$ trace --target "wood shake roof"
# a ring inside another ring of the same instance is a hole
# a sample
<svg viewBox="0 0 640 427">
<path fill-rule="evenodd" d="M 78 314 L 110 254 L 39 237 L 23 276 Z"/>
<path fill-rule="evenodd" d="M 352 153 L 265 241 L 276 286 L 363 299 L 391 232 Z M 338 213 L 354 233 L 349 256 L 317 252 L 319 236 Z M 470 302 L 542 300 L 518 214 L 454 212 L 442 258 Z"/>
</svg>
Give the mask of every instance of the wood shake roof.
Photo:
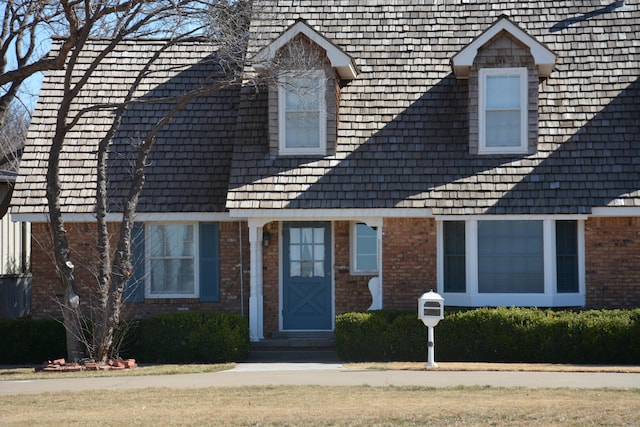
<svg viewBox="0 0 640 427">
<path fill-rule="evenodd" d="M 299 17 L 353 58 L 361 74 L 341 89 L 336 154 L 320 158 L 270 158 L 267 148 L 266 96 L 240 104 L 238 143 L 235 147 L 227 207 L 231 209 L 404 208 L 431 208 L 435 214 L 483 214 L 587 213 L 595 206 L 640 206 L 640 40 L 640 14 L 638 1 L 627 1 L 625 7 L 609 7 L 610 1 L 559 2 L 555 1 L 508 1 L 418 2 L 403 0 L 392 1 L 274 1 L 265 21 L 253 20 L 250 55 L 274 39 Z M 469 155 L 468 80 L 456 80 L 449 60 L 504 15 L 557 55 L 555 71 L 539 85 L 539 150 L 534 155 Z"/>
<path fill-rule="evenodd" d="M 300 19 L 352 58 L 359 74 L 341 88 L 335 154 L 324 156 L 274 157 L 269 154 L 267 90 L 254 94 L 254 88 L 233 89 L 196 100 L 161 133 L 152 155 L 139 212 L 218 212 L 239 209 L 429 208 L 437 215 L 498 214 L 589 214 L 593 207 L 640 205 L 640 0 L 532 1 L 465 0 L 461 1 L 269 0 L 252 21 L 248 58 L 252 57 Z M 555 69 L 539 83 L 537 153 L 514 155 L 476 155 L 469 152 L 469 81 L 454 77 L 450 59 L 504 15 L 556 55 Z M 38 213 L 47 210 L 44 197 L 47 151 L 54 125 L 54 113 L 60 101 L 62 72 L 48 73 L 33 120 L 14 193 L 13 213 Z M 65 212 L 93 213 L 96 144 L 109 123 L 110 112 L 89 113 L 70 136 L 63 160 Z M 213 53 L 206 43 L 195 42 L 178 45 L 159 62 L 140 96 L 151 97 L 175 94 L 215 70 L 215 65 L 205 60 Z M 122 44 L 91 82 L 80 101 L 121 97 L 134 73 L 153 53 L 153 42 L 133 41 Z M 155 104 L 134 106 L 127 114 L 110 153 L 112 206 L 116 212 L 126 189 L 133 139 L 151 125 L 165 107 Z"/>
<path fill-rule="evenodd" d="M 173 212 L 224 211 L 237 108 L 238 90 L 233 88 L 195 99 L 159 133 L 148 163 L 145 186 L 138 207 L 138 212 Z M 153 103 L 159 98 L 179 96 L 205 79 L 221 74 L 210 43 L 198 39 L 172 46 L 152 64 L 135 96 L 150 103 L 130 104 L 110 148 L 109 159 L 109 185 L 111 209 L 117 212 L 127 194 L 136 149 L 135 145 L 170 107 L 171 103 Z M 46 213 L 45 191 L 48 151 L 55 128 L 55 113 L 61 103 L 63 70 L 47 73 L 31 124 L 13 200 L 13 213 Z M 93 213 L 95 208 L 95 181 L 98 141 L 104 136 L 112 121 L 113 113 L 106 109 L 87 113 L 68 135 L 61 161 L 62 196 L 64 213 Z M 73 106 L 75 112 L 92 104 L 121 102 L 137 74 L 163 45 L 163 41 L 131 40 L 122 43 L 103 61 L 80 94 Z M 83 51 L 82 64 L 88 64 L 106 44 L 106 40 L 91 40 Z"/>
</svg>

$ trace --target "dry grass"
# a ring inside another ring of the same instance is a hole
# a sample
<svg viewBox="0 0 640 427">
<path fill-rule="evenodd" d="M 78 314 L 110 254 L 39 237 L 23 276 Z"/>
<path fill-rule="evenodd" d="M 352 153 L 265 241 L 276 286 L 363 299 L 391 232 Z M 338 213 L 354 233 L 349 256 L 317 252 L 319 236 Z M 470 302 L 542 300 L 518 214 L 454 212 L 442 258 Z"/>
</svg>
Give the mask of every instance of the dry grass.
<svg viewBox="0 0 640 427">
<path fill-rule="evenodd" d="M 190 389 L 149 389 L 120 392 L 76 393 L 0 396 L 1 419 L 0 425 L 21 426 L 63 425 L 67 426 L 120 425 L 228 425 L 265 426 L 269 425 L 314 426 L 341 425 L 355 426 L 472 425 L 522 426 L 528 425 L 635 425 L 638 421 L 637 415 L 640 411 L 640 390 L 597 390 L 498 388 L 482 387 L 439 389 L 408 387 L 326 387 L 312 386 L 290 387 L 263 387 Z"/>
<path fill-rule="evenodd" d="M 584 365 L 529 363 L 497 363 L 475 362 L 438 362 L 438 368 L 426 368 L 424 362 L 393 362 L 381 363 L 369 362 L 367 363 L 351 363 L 345 364 L 345 367 L 352 369 L 393 370 L 400 370 L 421 371 L 425 370 L 454 371 L 503 371 L 526 372 L 590 372 L 623 373 L 640 373 L 640 366 L 612 365 Z"/>
<path fill-rule="evenodd" d="M 107 371 L 54 372 L 34 372 L 34 368 L 15 367 L 0 369 L 0 381 L 13 381 L 42 379 L 63 378 L 78 378 L 131 376 L 165 375 L 199 373 L 216 372 L 226 370 L 233 368 L 236 364 L 166 364 L 158 365 L 142 366 L 134 369 Z"/>
</svg>

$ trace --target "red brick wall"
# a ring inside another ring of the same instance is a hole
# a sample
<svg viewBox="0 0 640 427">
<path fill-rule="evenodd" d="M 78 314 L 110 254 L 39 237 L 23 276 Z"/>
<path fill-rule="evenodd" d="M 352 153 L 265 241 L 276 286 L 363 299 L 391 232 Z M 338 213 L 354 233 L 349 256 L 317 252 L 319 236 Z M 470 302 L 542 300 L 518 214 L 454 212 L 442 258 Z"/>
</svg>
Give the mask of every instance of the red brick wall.
<svg viewBox="0 0 640 427">
<path fill-rule="evenodd" d="M 34 223 L 32 227 L 32 317 L 39 318 L 62 317 L 58 302 L 64 298 L 64 292 L 60 280 L 56 273 L 53 248 L 48 224 Z M 90 289 L 95 289 L 97 257 L 95 250 L 96 232 L 96 227 L 92 224 L 71 223 L 65 225 L 71 246 L 71 260 L 75 267 L 75 276 L 82 307 L 87 308 L 95 301 L 94 294 Z"/>
<path fill-rule="evenodd" d="M 607 218 L 602 217 L 588 219 L 585 224 L 586 299 L 586 307 L 601 308 L 631 308 L 640 306 L 640 218 L 623 217 Z"/>
<path fill-rule="evenodd" d="M 368 287 L 368 283 L 372 276 L 368 275 L 351 275 L 350 270 L 350 221 L 339 221 L 334 223 L 334 266 L 335 288 L 335 310 L 337 315 L 349 311 L 364 311 L 372 304 L 371 294 Z"/>
<path fill-rule="evenodd" d="M 431 218 L 388 218 L 384 220 L 383 255 L 383 308 L 388 309 L 417 309 L 417 299 L 425 292 L 437 289 L 437 248 L 436 221 Z"/>
<path fill-rule="evenodd" d="M 249 282 L 249 252 L 248 231 L 246 223 L 242 223 L 242 233 L 244 305 L 240 297 L 240 249 L 239 222 L 222 222 L 219 229 L 220 261 L 220 303 L 204 303 L 196 299 L 146 299 L 141 303 L 131 303 L 127 308 L 132 317 L 147 317 L 157 314 L 185 310 L 200 311 L 205 310 L 223 312 L 240 313 L 244 307 L 245 318 L 248 314 Z M 56 295 L 62 296 L 62 290 L 55 268 L 49 235 L 46 224 L 33 224 L 32 273 L 33 277 L 32 296 L 32 316 L 38 318 L 55 316 L 60 317 L 60 312 L 54 299 Z M 72 260 L 76 268 L 76 278 L 82 303 L 85 307 L 91 303 L 95 282 L 96 250 L 95 252 L 96 226 L 92 223 L 68 223 L 66 227 L 70 244 L 72 248 Z"/>
<path fill-rule="evenodd" d="M 265 337 L 270 337 L 272 333 L 279 330 L 279 240 L 280 236 L 279 223 L 274 222 L 266 224 L 262 231 L 270 233 L 270 241 L 268 246 L 263 248 L 263 301 L 264 305 L 263 314 L 263 331 Z"/>
</svg>

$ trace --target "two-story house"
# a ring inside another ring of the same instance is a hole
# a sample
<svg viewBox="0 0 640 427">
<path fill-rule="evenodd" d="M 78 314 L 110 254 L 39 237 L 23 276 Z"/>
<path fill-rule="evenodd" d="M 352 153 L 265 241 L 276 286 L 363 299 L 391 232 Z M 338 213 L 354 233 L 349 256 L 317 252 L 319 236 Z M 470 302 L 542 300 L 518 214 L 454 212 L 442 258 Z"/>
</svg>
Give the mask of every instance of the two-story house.
<svg viewBox="0 0 640 427">
<path fill-rule="evenodd" d="M 150 162 L 138 213 L 139 286 L 129 290 L 130 308 L 139 316 L 174 310 L 212 310 L 241 312 L 248 317 L 252 341 L 283 331 L 332 331 L 336 313 L 381 308 L 414 308 L 418 297 L 430 288 L 439 291 L 448 306 L 637 307 L 640 303 L 640 10 L 639 1 L 427 1 L 268 1 L 252 19 L 245 72 L 248 80 L 268 73 L 274 60 L 305 52 L 309 69 L 283 69 L 256 93 L 254 86 L 234 87 L 196 100 L 160 134 Z M 49 298 L 57 286 L 47 240 L 44 180 L 51 119 L 62 90 L 59 71 L 47 75 L 27 142 L 14 195 L 13 217 L 34 222 L 33 269 L 33 315 L 42 317 L 56 311 Z M 65 215 L 77 256 L 90 259 L 95 191 L 95 147 L 106 117 L 97 112 L 86 117 L 69 138 L 63 173 Z M 213 53 L 204 41 L 192 41 L 165 52 L 172 66 L 159 61 L 142 96 L 172 93 L 211 72 Z M 161 106 L 131 109 L 125 117 L 110 154 L 113 220 L 117 219 L 128 177 L 132 141 L 163 111 Z M 153 52 L 153 41 L 135 40 L 123 44 L 111 55 L 83 100 L 116 96 L 126 74 L 143 65 Z M 78 275 L 89 285 L 92 279 L 89 261 Z"/>
</svg>

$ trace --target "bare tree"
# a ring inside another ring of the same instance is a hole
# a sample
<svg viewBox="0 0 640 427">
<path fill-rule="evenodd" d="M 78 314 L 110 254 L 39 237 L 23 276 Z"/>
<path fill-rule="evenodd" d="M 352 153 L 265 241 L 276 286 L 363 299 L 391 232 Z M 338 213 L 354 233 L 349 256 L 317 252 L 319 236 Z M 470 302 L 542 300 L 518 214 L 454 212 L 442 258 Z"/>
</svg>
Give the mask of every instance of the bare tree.
<svg viewBox="0 0 640 427">
<path fill-rule="evenodd" d="M 22 106 L 13 103 L 12 106 L 7 110 L 4 123 L 0 128 L 0 169 L 13 171 L 17 171 L 17 169 L 29 123 L 29 118 Z"/>
<path fill-rule="evenodd" d="M 238 15 L 248 13 L 248 3 L 240 1 L 216 1 L 209 4 L 195 0 L 160 0 L 94 1 L 68 3 L 63 10 L 75 42 L 69 51 L 64 70 L 64 96 L 57 112 L 55 132 L 49 153 L 47 183 L 47 197 L 56 264 L 65 292 L 62 306 L 67 332 L 67 350 L 70 358 L 87 351 L 98 361 L 104 361 L 114 354 L 115 334 L 122 321 L 123 292 L 125 283 L 133 276 L 131 238 L 138 199 L 144 185 L 146 164 L 158 132 L 193 99 L 240 82 L 244 48 L 238 44 L 247 28 L 231 26 L 236 32 L 235 37 L 222 37 L 222 30 L 229 30 L 230 15 L 239 23 L 248 21 Z M 60 157 L 67 135 L 84 115 L 99 109 L 113 110 L 113 122 L 98 146 L 96 188 L 97 247 L 99 256 L 97 278 L 97 292 L 99 301 L 91 320 L 93 340 L 89 348 L 84 348 L 83 315 L 81 311 L 70 248 L 64 225 L 61 202 Z M 201 32 L 205 24 L 210 24 L 202 17 L 228 18 L 218 26 L 220 31 L 213 35 L 213 41 L 220 44 L 218 60 L 224 65 L 226 72 L 223 77 L 201 82 L 198 86 L 176 97 L 167 99 L 140 99 L 135 94 L 149 69 L 166 49 Z M 115 250 L 111 249 L 111 235 L 107 226 L 108 202 L 107 186 L 108 178 L 107 162 L 109 146 L 121 123 L 122 117 L 130 106 L 150 102 L 161 102 L 171 107 L 137 143 L 137 155 L 133 169 L 131 185 L 122 213 Z M 144 68 L 139 72 L 124 99 L 116 104 L 93 105 L 76 113 L 73 107 L 76 98 L 101 63 L 127 38 L 162 36 L 163 42 Z M 79 63 L 83 49 L 93 36 L 100 36 L 109 41 L 94 56 L 89 65 Z M 233 40 L 236 46 L 224 45 L 226 40 Z"/>
<path fill-rule="evenodd" d="M 2 17 L 2 26 L 0 30 L 0 127 L 2 127 L 11 105 L 17 98 L 20 90 L 23 86 L 25 81 L 37 73 L 53 69 L 62 69 L 68 53 L 75 42 L 73 33 L 69 32 L 64 17 L 64 8 L 69 2 L 54 0 L 4 0 L 0 6 L 0 13 Z M 62 47 L 55 56 L 48 56 L 46 50 L 41 48 L 42 38 L 53 31 L 69 34 Z"/>
<path fill-rule="evenodd" d="M 50 144 L 46 182 L 48 212 L 55 263 L 64 291 L 61 307 L 67 332 L 67 352 L 70 360 L 85 354 L 102 363 L 117 351 L 117 331 L 123 320 L 123 296 L 125 284 L 132 278 L 132 233 L 138 201 L 145 182 L 145 168 L 159 131 L 194 99 L 247 81 L 243 72 L 251 14 L 257 12 L 251 0 L 118 0 L 10 0 L 12 15 L 21 17 L 2 40 L 14 39 L 14 46 L 20 35 L 33 37 L 32 29 L 43 22 L 63 32 L 49 55 L 32 62 L 19 63 L 17 68 L 0 74 L 0 86 L 20 84 L 32 73 L 49 69 L 62 69 L 64 94 L 56 110 L 55 131 Z M 96 202 L 95 209 L 97 225 L 96 247 L 99 258 L 96 275 L 96 291 L 98 302 L 91 309 L 89 322 L 81 307 L 72 254 L 65 227 L 61 194 L 63 189 L 60 173 L 61 156 L 69 134 L 84 118 L 99 110 L 110 110 L 112 122 L 97 146 Z M 195 36 L 206 36 L 217 48 L 215 59 L 218 72 L 176 97 L 151 99 L 139 95 L 141 85 L 155 62 L 174 46 Z M 135 142 L 136 150 L 129 190 L 122 208 L 122 219 L 117 230 L 108 229 L 109 197 L 107 184 L 109 180 L 107 163 L 109 148 L 129 108 L 144 103 L 163 103 L 165 113 Z M 98 103 L 77 109 L 79 95 L 102 64 L 124 41 L 133 38 L 157 38 L 157 50 L 133 78 L 125 96 L 114 103 Z M 273 79 L 262 85 L 257 75 L 249 76 L 253 84 L 264 87 L 275 83 L 283 70 L 300 70 L 310 66 L 299 62 L 318 61 L 318 52 L 309 52 L 309 43 L 302 41 L 295 50 L 279 56 L 270 71 L 262 73 L 261 80 Z M 33 7 L 45 21 L 30 20 L 33 13 L 26 7 Z M 92 41 L 96 36 L 103 41 L 98 50 Z M 85 339 L 87 325 L 91 325 L 91 341 Z M 89 55 L 84 54 L 90 44 L 92 49 Z M 111 241 L 117 241 L 113 249 Z"/>
</svg>

